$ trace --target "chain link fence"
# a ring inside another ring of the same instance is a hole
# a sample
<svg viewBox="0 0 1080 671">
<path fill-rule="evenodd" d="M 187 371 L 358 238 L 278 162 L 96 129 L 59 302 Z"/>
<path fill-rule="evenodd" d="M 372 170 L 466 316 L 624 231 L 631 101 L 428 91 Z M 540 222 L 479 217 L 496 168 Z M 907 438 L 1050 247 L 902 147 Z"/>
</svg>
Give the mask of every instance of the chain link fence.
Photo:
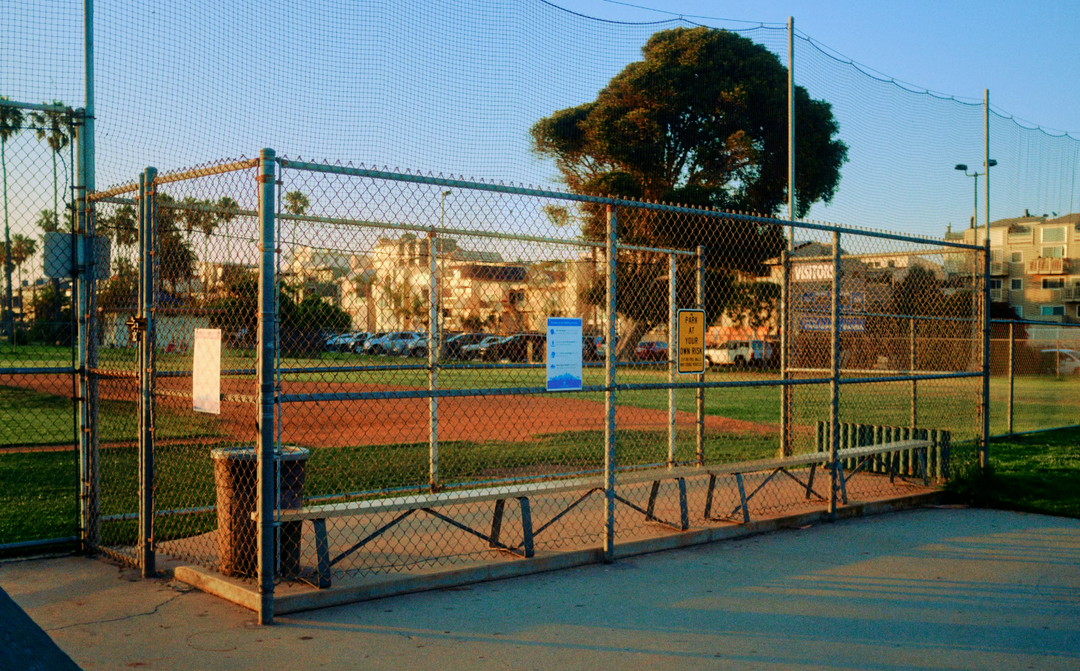
<svg viewBox="0 0 1080 671">
<path fill-rule="evenodd" d="M 991 378 L 992 432 L 996 437 L 1076 426 L 1076 400 L 1080 386 L 1080 325 L 1045 321 L 1023 320 L 993 320 L 991 347 Z M 1064 295 L 1066 302 L 1073 298 L 1074 287 L 1052 290 Z M 1075 310 L 1075 304 L 1069 301 L 1066 309 Z"/>
<path fill-rule="evenodd" d="M 0 553 L 76 541 L 79 525 L 77 428 L 76 327 L 72 310 L 73 281 L 69 267 L 63 267 L 62 256 L 72 248 L 75 211 L 73 187 L 75 138 L 81 121 L 74 110 L 58 106 L 26 105 L 0 98 L 0 172 L 2 176 L 2 236 L 0 240 L 0 478 L 6 484 L 0 494 Z"/>
<path fill-rule="evenodd" d="M 983 314 L 980 247 L 727 213 L 286 160 L 262 159 L 210 165 L 99 193 L 93 198 L 97 232 L 116 240 L 115 273 L 98 285 L 98 404 L 127 386 L 126 440 L 100 443 L 101 547 L 145 567 L 159 553 L 236 578 L 330 587 L 389 573 L 411 573 L 602 546 L 613 557 L 619 544 L 678 532 L 927 491 L 945 478 L 953 444 L 973 444 L 980 435 Z M 194 353 L 201 332 L 217 334 L 221 386 L 216 411 L 193 412 Z M 680 371 L 680 313 L 703 309 L 701 368 Z M 145 246 L 152 231 L 152 293 L 141 292 L 129 251 L 133 213 Z M 581 364 L 573 390 L 559 392 L 552 366 L 567 357 Z M 572 325 L 572 348 L 548 343 L 564 322 Z M 686 245 L 711 238 L 725 245 Z M 140 367 L 153 373 L 135 385 Z"/>
</svg>

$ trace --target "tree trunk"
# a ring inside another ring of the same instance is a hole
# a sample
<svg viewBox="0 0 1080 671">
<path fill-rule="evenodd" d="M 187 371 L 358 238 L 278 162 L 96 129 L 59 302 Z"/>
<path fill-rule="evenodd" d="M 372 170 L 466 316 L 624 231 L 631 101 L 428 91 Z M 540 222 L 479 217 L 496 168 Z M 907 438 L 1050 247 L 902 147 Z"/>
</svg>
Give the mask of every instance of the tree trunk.
<svg viewBox="0 0 1080 671">
<path fill-rule="evenodd" d="M 636 360 L 635 349 L 641 338 L 653 328 L 655 324 L 644 321 L 634 320 L 624 317 L 623 320 L 624 327 L 623 332 L 619 334 L 616 350 L 616 358 L 619 360 Z"/>
</svg>

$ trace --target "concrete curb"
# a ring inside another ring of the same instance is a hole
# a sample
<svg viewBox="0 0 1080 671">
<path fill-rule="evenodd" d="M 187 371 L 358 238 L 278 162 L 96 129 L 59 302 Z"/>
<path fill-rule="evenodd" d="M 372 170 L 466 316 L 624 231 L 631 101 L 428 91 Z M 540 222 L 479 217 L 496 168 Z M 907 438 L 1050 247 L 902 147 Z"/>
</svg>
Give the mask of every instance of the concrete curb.
<svg viewBox="0 0 1080 671">
<path fill-rule="evenodd" d="M 342 605 L 356 602 L 516 577 L 603 562 L 603 548 L 595 547 L 580 550 L 546 553 L 542 556 L 414 576 L 395 577 L 368 584 L 274 596 L 274 614 L 279 615 Z M 831 521 L 827 511 L 815 511 L 732 526 L 703 528 L 674 534 L 622 543 L 616 546 L 615 558 L 624 558 L 726 540 L 733 540 L 790 528 L 796 528 Z M 201 567 L 184 566 L 174 569 L 175 579 L 254 611 L 258 609 L 259 595 L 253 585 L 226 578 Z M 904 510 L 942 502 L 946 492 L 936 491 L 880 501 L 853 504 L 837 509 L 836 519 L 846 519 Z"/>
</svg>

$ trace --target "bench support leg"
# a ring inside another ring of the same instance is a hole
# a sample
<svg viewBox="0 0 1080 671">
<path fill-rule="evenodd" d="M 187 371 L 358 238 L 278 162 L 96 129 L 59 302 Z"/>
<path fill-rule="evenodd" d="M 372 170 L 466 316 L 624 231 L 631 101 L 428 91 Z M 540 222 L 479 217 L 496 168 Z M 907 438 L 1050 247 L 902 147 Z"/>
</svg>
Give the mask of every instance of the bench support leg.
<svg viewBox="0 0 1080 671">
<path fill-rule="evenodd" d="M 711 473 L 709 475 L 709 484 L 705 502 L 704 517 L 706 519 L 711 519 L 711 511 L 713 502 L 713 498 L 716 481 L 716 475 Z"/>
<path fill-rule="evenodd" d="M 746 494 L 743 479 L 741 473 L 735 473 L 736 480 L 739 493 L 742 513 L 744 523 L 748 523 L 750 521 Z"/>
<path fill-rule="evenodd" d="M 811 467 L 806 486 L 805 497 L 806 500 L 809 500 L 813 491 L 813 487 L 814 479 L 816 471 L 817 464 L 815 463 L 810 465 Z"/>
<path fill-rule="evenodd" d="M 489 548 L 496 549 L 500 549 L 502 546 L 500 542 L 501 525 L 502 521 L 505 503 L 505 499 L 497 499 L 495 502 L 489 538 Z"/>
<path fill-rule="evenodd" d="M 528 497 L 518 497 L 521 512 L 523 532 L 523 549 L 525 558 L 530 558 L 534 556 L 534 538 L 530 503 Z"/>
<path fill-rule="evenodd" d="M 659 479 L 652 482 L 649 499 L 648 500 L 646 514 L 646 521 L 651 521 L 655 520 L 654 511 L 656 499 L 658 495 L 660 484 Z"/>
<path fill-rule="evenodd" d="M 846 479 L 842 463 L 843 462 L 837 461 L 834 466 L 837 470 L 837 482 L 838 480 L 841 496 L 841 502 L 845 505 L 849 504 L 846 490 Z"/>
<path fill-rule="evenodd" d="M 680 525 L 682 530 L 686 531 L 689 527 L 688 505 L 687 498 L 687 491 L 685 479 L 680 477 L 678 480 L 680 503 Z"/>
<path fill-rule="evenodd" d="M 315 539 L 317 562 L 317 568 L 316 587 L 320 589 L 325 589 L 331 586 L 330 562 L 327 532 L 325 519 L 314 519 L 313 524 L 315 535 Z"/>
</svg>

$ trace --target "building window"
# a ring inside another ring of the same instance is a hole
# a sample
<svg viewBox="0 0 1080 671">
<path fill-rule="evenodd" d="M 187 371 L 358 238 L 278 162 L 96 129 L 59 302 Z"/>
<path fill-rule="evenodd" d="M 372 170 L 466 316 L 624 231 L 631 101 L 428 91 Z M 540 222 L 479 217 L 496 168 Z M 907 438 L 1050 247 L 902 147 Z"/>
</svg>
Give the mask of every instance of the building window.
<svg viewBox="0 0 1080 671">
<path fill-rule="evenodd" d="M 1042 278 L 1042 289 L 1059 289 L 1064 288 L 1065 284 L 1064 278 Z"/>
<path fill-rule="evenodd" d="M 1015 291 L 1018 290 L 1023 290 L 1023 286 L 1024 280 L 1021 278 L 1012 278 L 1010 281 L 1010 289 Z"/>
<path fill-rule="evenodd" d="M 1041 253 L 1042 258 L 1064 258 L 1064 246 L 1049 246 L 1042 248 Z"/>
<path fill-rule="evenodd" d="M 1064 316 L 1065 312 L 1063 305 L 1044 305 L 1040 307 L 1040 315 L 1045 317 L 1050 316 Z"/>
<path fill-rule="evenodd" d="M 995 250 L 991 250 L 991 262 L 1001 262 L 1003 252 L 999 248 Z"/>
<path fill-rule="evenodd" d="M 1002 287 L 1002 279 L 990 279 L 990 283 L 989 288 L 992 290 L 1000 290 Z"/>
<path fill-rule="evenodd" d="M 1063 227 L 1055 227 L 1051 228 L 1043 228 L 1041 231 L 1041 239 L 1042 243 L 1058 243 L 1065 242 L 1066 238 L 1066 229 Z"/>
<path fill-rule="evenodd" d="M 1023 251 L 1012 251 L 1010 257 L 1010 261 L 1013 263 L 1023 263 Z"/>
</svg>

